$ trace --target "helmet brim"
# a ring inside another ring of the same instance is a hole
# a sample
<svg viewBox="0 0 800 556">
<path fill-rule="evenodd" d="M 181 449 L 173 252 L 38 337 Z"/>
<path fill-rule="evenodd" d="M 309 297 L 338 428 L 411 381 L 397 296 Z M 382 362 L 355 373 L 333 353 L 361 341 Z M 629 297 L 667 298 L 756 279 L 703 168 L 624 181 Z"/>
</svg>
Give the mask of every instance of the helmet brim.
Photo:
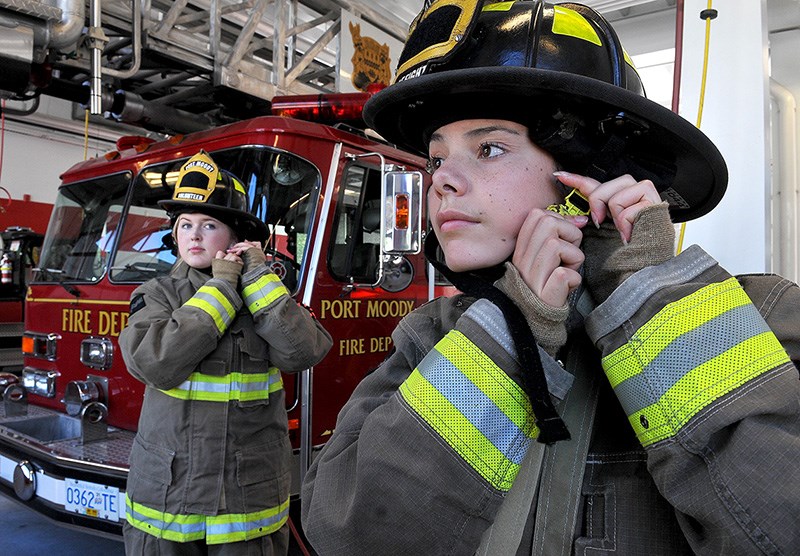
<svg viewBox="0 0 800 556">
<path fill-rule="evenodd" d="M 188 212 L 192 212 L 204 214 L 214 217 L 232 227 L 241 240 L 258 241 L 263 243 L 269 235 L 268 229 L 265 223 L 252 214 L 235 209 L 224 207 L 207 205 L 203 203 L 181 202 L 169 199 L 158 201 L 158 205 L 172 216 Z M 231 222 L 236 222 L 236 225 L 231 225 Z"/>
<path fill-rule="evenodd" d="M 610 119 L 621 112 L 645 124 L 645 131 L 628 140 L 617 167 L 621 173 L 631 173 L 636 179 L 652 179 L 663 198 L 669 202 L 672 219 L 676 222 L 691 220 L 707 213 L 719 203 L 727 187 L 727 168 L 722 156 L 716 147 L 700 130 L 680 116 L 643 96 L 592 78 L 565 72 L 513 66 L 458 69 L 428 74 L 394 84 L 371 97 L 364 108 L 364 117 L 367 124 L 389 141 L 405 148 L 425 154 L 430 135 L 442 125 L 466 119 L 506 119 L 531 127 L 540 115 L 542 106 L 562 106 L 586 121 L 595 122 Z"/>
</svg>

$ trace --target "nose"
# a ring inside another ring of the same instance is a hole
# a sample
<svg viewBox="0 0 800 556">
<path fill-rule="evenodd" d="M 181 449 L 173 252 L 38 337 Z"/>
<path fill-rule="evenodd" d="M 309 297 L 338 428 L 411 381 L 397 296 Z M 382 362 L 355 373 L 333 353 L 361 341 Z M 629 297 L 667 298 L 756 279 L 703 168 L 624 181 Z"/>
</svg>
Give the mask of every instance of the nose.
<svg viewBox="0 0 800 556">
<path fill-rule="evenodd" d="M 462 165 L 458 165 L 456 157 L 448 157 L 440 162 L 440 166 L 435 170 L 432 176 L 432 189 L 435 195 L 442 197 L 447 194 L 463 195 L 467 188 L 468 183 Z"/>
</svg>

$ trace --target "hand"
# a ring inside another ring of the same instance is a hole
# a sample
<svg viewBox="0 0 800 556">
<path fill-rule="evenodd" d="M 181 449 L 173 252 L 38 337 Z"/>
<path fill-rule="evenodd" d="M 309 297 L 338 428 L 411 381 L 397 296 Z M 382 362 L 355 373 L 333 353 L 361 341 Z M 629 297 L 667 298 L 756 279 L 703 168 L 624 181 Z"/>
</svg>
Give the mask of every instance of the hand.
<svg viewBox="0 0 800 556">
<path fill-rule="evenodd" d="M 585 254 L 584 277 L 587 286 L 597 303 L 602 303 L 628 277 L 645 267 L 660 264 L 674 256 L 674 239 L 675 231 L 669 217 L 668 204 L 662 201 L 652 182 L 648 180 L 639 182 L 627 175 L 602 183 L 587 177 L 560 172 L 556 175 L 565 185 L 576 188 L 588 198 L 595 227 L 584 230 L 582 248 Z"/>
<path fill-rule="evenodd" d="M 609 216 L 619 233 L 623 243 L 630 241 L 633 225 L 639 214 L 644 208 L 663 202 L 651 180 L 636 181 L 631 175 L 624 175 L 603 183 L 585 176 L 560 171 L 554 173 L 557 179 L 567 187 L 578 189 L 589 201 L 591 218 L 597 229 Z"/>
<path fill-rule="evenodd" d="M 241 257 L 244 265 L 243 273 L 245 274 L 251 270 L 264 264 L 267 259 L 262 249 L 260 242 L 254 241 L 245 241 L 233 245 L 228 250 L 229 254 L 235 254 Z"/>
<path fill-rule="evenodd" d="M 241 258 L 232 253 L 225 253 L 218 251 L 215 257 L 212 261 L 212 277 L 226 280 L 236 290 L 243 265 Z"/>
<path fill-rule="evenodd" d="M 535 296 L 548 306 L 561 308 L 565 304 L 569 293 L 581 283 L 580 267 L 584 260 L 584 254 L 579 247 L 583 236 L 581 230 L 588 222 L 588 216 L 563 216 L 547 210 L 538 208 L 531 211 L 524 222 L 518 235 L 512 261 L 520 276 Z"/>
</svg>

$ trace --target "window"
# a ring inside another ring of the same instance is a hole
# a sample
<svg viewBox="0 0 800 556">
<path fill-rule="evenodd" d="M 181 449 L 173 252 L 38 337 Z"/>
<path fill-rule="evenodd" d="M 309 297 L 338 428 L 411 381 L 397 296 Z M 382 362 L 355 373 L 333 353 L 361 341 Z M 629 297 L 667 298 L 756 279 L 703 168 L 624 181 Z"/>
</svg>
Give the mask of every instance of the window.
<svg viewBox="0 0 800 556">
<path fill-rule="evenodd" d="M 40 271 L 36 281 L 59 281 L 96 282 L 104 275 L 111 251 L 117 234 L 125 198 L 131 178 L 131 173 L 122 173 L 60 187 L 51 217 L 40 260 Z"/>
<path fill-rule="evenodd" d="M 328 257 L 328 262 L 331 273 L 336 279 L 346 282 L 372 284 L 376 282 L 380 254 L 381 174 L 380 169 L 352 164 L 345 169 L 334 225 L 334 235 Z"/>
<path fill-rule="evenodd" d="M 302 275 L 302 264 L 307 255 L 308 238 L 313 222 L 321 181 L 318 170 L 308 162 L 292 154 L 271 149 L 256 147 L 242 147 L 209 153 L 217 164 L 237 176 L 248 190 L 249 210 L 267 223 L 269 234 L 265 249 L 270 266 L 290 290 L 296 290 Z M 146 167 L 135 181 L 130 203 L 112 269 L 111 278 L 116 281 L 142 281 L 169 271 L 176 259 L 171 237 L 171 230 L 166 213 L 156 204 L 160 200 L 170 198 L 181 166 L 187 159 L 182 159 Z"/>
</svg>

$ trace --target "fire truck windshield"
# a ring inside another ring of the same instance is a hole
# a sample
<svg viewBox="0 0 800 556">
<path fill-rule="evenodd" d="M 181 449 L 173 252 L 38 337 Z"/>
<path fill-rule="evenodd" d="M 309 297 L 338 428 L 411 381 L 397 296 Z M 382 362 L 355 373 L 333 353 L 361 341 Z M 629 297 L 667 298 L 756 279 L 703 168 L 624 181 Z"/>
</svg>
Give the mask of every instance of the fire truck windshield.
<svg viewBox="0 0 800 556">
<path fill-rule="evenodd" d="M 97 282 L 104 274 L 112 244 L 118 228 L 131 175 L 128 171 L 117 174 L 60 187 L 51 216 L 40 259 L 40 271 L 34 280 L 61 282 L 66 281 Z"/>
<path fill-rule="evenodd" d="M 142 282 L 169 271 L 176 259 L 168 217 L 156 202 L 171 197 L 179 169 L 186 159 L 180 158 L 147 166 L 133 179 L 129 172 L 62 187 L 54 209 L 42 255 L 39 281 L 98 281 L 108 269 L 112 282 Z M 252 212 L 267 223 L 270 235 L 265 248 L 271 267 L 293 291 L 299 282 L 312 222 L 321 183 L 320 173 L 312 164 L 292 154 L 262 147 L 250 146 L 210 152 L 214 160 L 240 178 L 247 188 Z M 132 188 L 127 207 L 123 209 L 128 188 Z"/>
</svg>

